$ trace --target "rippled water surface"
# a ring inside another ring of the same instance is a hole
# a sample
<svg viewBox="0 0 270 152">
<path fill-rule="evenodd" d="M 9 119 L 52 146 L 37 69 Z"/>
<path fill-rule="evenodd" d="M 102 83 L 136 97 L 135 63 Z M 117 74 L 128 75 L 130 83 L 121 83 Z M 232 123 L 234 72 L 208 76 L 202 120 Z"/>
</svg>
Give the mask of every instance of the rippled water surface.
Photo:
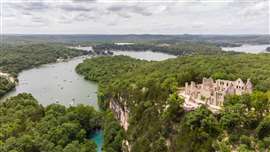
<svg viewBox="0 0 270 152">
<path fill-rule="evenodd" d="M 46 105 L 54 103 L 59 103 L 67 106 L 72 105 L 82 104 L 91 105 L 97 108 L 97 94 L 96 96 L 97 89 L 97 85 L 96 83 L 84 80 L 84 78 L 75 72 L 75 68 L 78 64 L 82 62 L 84 58 L 83 57 L 79 57 L 66 62 L 56 63 L 52 64 L 48 64 L 35 68 L 21 72 L 18 77 L 19 83 L 14 90 L 7 94 L 4 98 L 16 95 L 23 92 L 31 93 L 42 105 Z"/>
</svg>

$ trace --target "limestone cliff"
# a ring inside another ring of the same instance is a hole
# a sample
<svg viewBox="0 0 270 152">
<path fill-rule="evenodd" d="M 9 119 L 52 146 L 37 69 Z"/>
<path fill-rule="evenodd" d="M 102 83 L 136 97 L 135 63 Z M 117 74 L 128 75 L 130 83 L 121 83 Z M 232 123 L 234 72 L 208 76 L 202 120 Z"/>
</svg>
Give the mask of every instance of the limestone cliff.
<svg viewBox="0 0 270 152">
<path fill-rule="evenodd" d="M 129 111 L 126 105 L 124 103 L 124 106 L 118 103 L 120 102 L 123 102 L 123 98 L 120 97 L 119 101 L 117 101 L 116 101 L 112 99 L 111 98 L 109 106 L 111 110 L 112 110 L 114 114 L 116 119 L 119 120 L 120 124 L 126 132 L 128 129 L 129 124 L 128 122 L 129 114 L 128 116 L 129 112 Z M 131 146 L 128 140 L 124 140 L 122 143 L 122 150 L 126 152 L 130 152 L 131 150 Z"/>
<path fill-rule="evenodd" d="M 120 125 L 124 128 L 125 131 L 127 131 L 129 125 L 128 122 L 128 112 L 129 112 L 126 106 L 122 106 L 117 102 L 113 100 L 111 100 L 110 103 L 109 108 L 110 106 L 110 108 L 113 112 L 117 120 L 118 119 L 120 121 Z M 120 100 L 122 100 L 121 98 Z"/>
</svg>

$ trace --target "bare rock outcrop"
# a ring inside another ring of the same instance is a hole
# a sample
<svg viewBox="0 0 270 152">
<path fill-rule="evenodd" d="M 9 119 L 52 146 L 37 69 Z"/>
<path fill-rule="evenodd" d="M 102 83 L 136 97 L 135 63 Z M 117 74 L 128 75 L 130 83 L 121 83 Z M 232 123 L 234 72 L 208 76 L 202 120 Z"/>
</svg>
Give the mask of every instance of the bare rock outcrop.
<svg viewBox="0 0 270 152">
<path fill-rule="evenodd" d="M 126 106 L 122 106 L 117 102 L 113 100 L 111 100 L 110 103 L 109 108 L 110 106 L 110 108 L 113 112 L 117 120 L 118 119 L 120 121 L 120 125 L 124 128 L 125 131 L 127 131 L 129 125 L 128 120 L 129 115 L 128 117 L 129 112 Z"/>
</svg>

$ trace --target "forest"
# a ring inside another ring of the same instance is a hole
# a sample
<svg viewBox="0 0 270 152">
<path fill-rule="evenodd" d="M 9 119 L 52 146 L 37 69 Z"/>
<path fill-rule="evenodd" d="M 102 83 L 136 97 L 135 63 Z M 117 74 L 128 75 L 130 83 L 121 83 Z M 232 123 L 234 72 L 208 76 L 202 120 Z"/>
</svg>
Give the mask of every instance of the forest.
<svg viewBox="0 0 270 152">
<path fill-rule="evenodd" d="M 159 62 L 151 62 L 136 60 L 123 56 L 95 58 L 86 60 L 81 64 L 77 68 L 78 73 L 83 74 L 87 80 L 94 80 L 99 82 L 99 104 L 104 109 L 108 109 L 108 105 L 110 100 L 118 101 L 119 105 L 128 107 L 129 111 L 129 127 L 124 137 L 128 140 L 131 146 L 131 151 L 172 151 L 181 151 L 185 152 L 198 150 L 207 152 L 212 151 L 240 151 L 244 152 L 251 151 L 267 151 L 270 147 L 270 112 L 270 54 L 260 54 L 256 55 L 252 54 L 225 54 L 221 55 L 201 55 L 180 57 Z M 219 114 L 213 114 L 207 108 L 203 107 L 190 112 L 185 112 L 182 106 L 183 100 L 177 94 L 178 88 L 184 86 L 185 82 L 193 81 L 200 82 L 203 77 L 211 77 L 214 79 L 223 79 L 234 80 L 238 78 L 245 80 L 250 78 L 254 86 L 254 91 L 251 95 L 235 96 L 230 96 L 226 97 L 225 105 Z M 107 60 L 102 63 L 101 60 Z"/>
<path fill-rule="evenodd" d="M 78 35 L 74 34 L 68 35 L 69 34 L 61 35 L 49 35 L 43 34 L 39 35 L 35 34 L 36 35 L 3 35 L 3 43 L 16 44 L 29 44 L 46 43 L 62 43 L 72 45 L 80 45 L 84 44 L 89 46 L 94 43 L 130 42 L 138 43 L 145 42 L 153 42 L 153 41 L 162 43 L 167 42 L 165 43 L 186 42 L 192 42 L 196 43 L 200 42 L 216 44 L 220 46 L 233 46 L 241 44 L 269 44 L 270 40 L 270 35 L 201 35 L 185 34 L 173 35 L 143 34 L 111 35 L 103 35 L 101 34 L 97 35 L 91 34 Z"/>
<path fill-rule="evenodd" d="M 15 87 L 15 84 L 10 81 L 9 80 L 5 78 L 0 76 L 0 97 L 4 95 L 5 93 L 9 91 Z"/>
<path fill-rule="evenodd" d="M 85 79 L 98 82 L 98 101 L 101 111 L 95 111 L 92 107 L 81 105 L 74 107 L 66 107 L 56 104 L 45 106 L 40 105 L 30 94 L 21 94 L 0 103 L 0 128 L 4 131 L 0 132 L 0 151 L 7 152 L 24 152 L 28 151 L 39 152 L 45 151 L 84 152 L 96 152 L 96 145 L 89 139 L 91 134 L 98 129 L 102 129 L 104 133 L 104 139 L 103 150 L 107 152 L 119 152 L 123 150 L 123 140 L 128 141 L 132 152 L 142 151 L 157 152 L 173 152 L 177 151 L 190 152 L 199 150 L 203 152 L 220 151 L 238 151 L 242 152 L 253 151 L 267 151 L 270 147 L 270 54 L 249 54 L 229 52 L 222 52 L 216 45 L 185 43 L 176 45 L 162 46 L 154 44 L 145 44 L 121 46 L 107 43 L 95 45 L 97 50 L 115 49 L 126 50 L 150 50 L 178 55 L 179 57 L 158 62 L 140 60 L 124 56 L 103 56 L 87 59 L 76 67 L 76 71 L 85 77 Z M 184 83 L 190 81 L 201 82 L 203 77 L 211 77 L 215 79 L 223 79 L 234 80 L 238 78 L 245 80 L 250 78 L 254 86 L 254 93 L 247 95 L 226 97 L 225 105 L 219 114 L 214 114 L 205 107 L 200 108 L 187 113 L 183 108 L 183 99 L 177 95 L 179 87 L 184 87 Z M 2 45 L 0 52 L 0 70 L 11 74 L 15 77 L 23 70 L 47 63 L 56 62 L 58 58 L 65 59 L 86 54 L 86 52 L 67 48 L 59 44 L 29 44 L 27 45 Z M 111 100 L 117 101 L 120 106 L 129 108 L 129 127 L 126 132 L 121 128 L 113 113 L 108 107 Z M 0 96 L 12 89 L 16 85 L 4 78 L 0 78 Z"/>
<path fill-rule="evenodd" d="M 71 49 L 59 44 L 39 44 L 17 45 L 11 45 L 5 44 L 0 46 L 0 69 L 1 71 L 9 73 L 16 76 L 17 74 L 23 70 L 35 67 L 40 65 L 43 64 L 54 62 L 56 62 L 58 58 L 64 59 L 73 58 L 71 57 L 80 56 L 85 54 L 88 53 L 82 50 Z"/>
<path fill-rule="evenodd" d="M 33 98 L 31 94 L 24 93 L 6 100 L 6 101 L 0 103 L 0 126 L 1 130 L 0 135 L 0 151 L 3 152 L 58 152 L 62 151 L 65 152 L 96 152 L 96 145 L 89 138 L 90 134 L 96 130 L 101 128 L 102 120 L 102 116 L 100 112 L 95 111 L 93 107 L 82 105 L 67 108 L 64 106 L 57 104 L 53 104 L 46 107 L 39 104 L 37 100 Z"/>
<path fill-rule="evenodd" d="M 81 105 L 74 107 L 66 107 L 56 104 L 49 105 L 45 107 L 39 104 L 37 100 L 33 98 L 31 94 L 22 94 L 0 102 L 0 126 L 1 130 L 0 135 L 0 152 L 42 152 L 46 151 L 55 152 L 96 152 L 96 144 L 90 140 L 90 135 L 97 130 L 102 129 L 106 135 L 106 140 L 104 142 L 104 150 L 109 152 L 112 146 L 115 149 L 121 149 L 121 144 L 124 134 L 120 126 L 110 111 L 96 111 L 93 107 Z M 70 49 L 63 45 L 55 44 L 27 44 L 23 45 L 1 45 L 0 54 L 0 71 L 7 72 L 16 78 L 19 72 L 23 70 L 35 67 L 45 63 L 57 62 L 57 59 L 68 59 L 74 57 L 88 54 L 89 52 L 74 49 Z M 4 77 L 0 77 L 0 97 L 15 87 L 15 83 L 13 83 Z"/>
</svg>

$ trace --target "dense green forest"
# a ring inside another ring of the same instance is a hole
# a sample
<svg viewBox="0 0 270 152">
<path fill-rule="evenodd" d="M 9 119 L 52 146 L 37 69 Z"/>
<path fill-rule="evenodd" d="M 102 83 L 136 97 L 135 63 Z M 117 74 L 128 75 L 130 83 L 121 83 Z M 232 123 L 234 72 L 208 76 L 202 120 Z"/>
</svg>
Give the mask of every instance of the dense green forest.
<svg viewBox="0 0 270 152">
<path fill-rule="evenodd" d="M 93 107 L 82 105 L 67 108 L 61 105 L 54 104 L 44 107 L 37 102 L 30 94 L 21 94 L 0 103 L 0 126 L 1 130 L 0 135 L 0 151 L 3 152 L 75 152 L 96 152 L 96 145 L 89 139 L 89 135 L 97 129 L 101 129 L 102 117 L 101 113 L 95 111 Z"/>
<path fill-rule="evenodd" d="M 173 43 L 180 42 L 203 42 L 216 44 L 220 46 L 226 46 L 242 44 L 269 44 L 270 40 L 270 35 L 195 35 L 189 34 L 175 35 L 171 35 L 145 34 L 141 34 L 113 35 L 98 35 L 90 34 L 78 35 L 74 34 L 70 35 L 67 34 L 63 35 L 53 35 L 39 34 L 41 35 L 36 34 L 32 35 L 30 34 L 28 35 L 4 35 L 2 38 L 2 42 L 12 44 L 27 44 L 32 43 L 30 44 L 41 43 L 64 43 L 69 45 L 72 44 L 74 45 L 83 44 L 87 45 L 95 43 L 114 42 L 136 42 L 134 43 L 149 42 Z"/>
<path fill-rule="evenodd" d="M 12 83 L 12 82 L 5 78 L 0 76 L 0 97 L 4 95 L 5 93 L 9 91 L 13 88 L 15 87 L 15 83 Z"/>
<path fill-rule="evenodd" d="M 98 82 L 103 82 L 100 84 L 104 84 L 107 83 L 112 79 L 118 77 L 119 75 L 124 73 L 134 71 L 132 70 L 149 62 L 136 59 L 126 56 L 118 56 L 112 57 L 102 56 L 100 57 L 94 58 L 86 60 L 84 60 L 84 62 L 80 64 L 76 67 L 76 71 L 80 74 L 84 75 L 85 79 Z"/>
<path fill-rule="evenodd" d="M 0 48 L 0 70 L 11 74 L 16 76 L 18 73 L 25 69 L 27 69 L 35 67 L 39 65 L 48 63 L 55 62 L 60 58 L 65 59 L 86 54 L 87 52 L 81 50 L 71 49 L 66 47 L 62 45 L 52 44 L 33 44 L 29 45 L 1 45 Z"/>
<path fill-rule="evenodd" d="M 102 57 L 93 58 L 90 60 L 85 60 L 84 63 L 79 64 L 76 68 L 76 71 L 80 74 L 84 75 L 85 79 L 93 81 L 99 82 L 99 86 L 98 97 L 103 97 L 103 93 L 102 89 L 106 87 L 106 86 L 112 79 L 116 78 L 120 74 L 128 72 L 148 62 L 125 56 L 117 56 L 113 57 L 100 56 Z M 103 147 L 104 151 L 113 152 L 120 152 L 122 147 L 122 142 L 125 136 L 123 129 L 120 127 L 119 122 L 115 120 L 114 116 L 110 111 L 110 110 L 105 107 L 103 103 L 99 103 L 99 106 L 103 111 L 105 113 L 104 118 L 103 131 L 104 129 L 104 143 Z M 98 102 L 103 101 L 101 98 Z"/>
<path fill-rule="evenodd" d="M 76 71 L 88 80 L 97 81 L 99 85 L 98 94 L 98 101 L 102 111 L 98 112 L 91 107 L 82 105 L 67 108 L 56 103 L 45 107 L 41 105 L 29 94 L 21 94 L 0 103 L 0 151 L 7 152 L 20 152 L 31 151 L 40 152 L 44 151 L 87 152 L 95 151 L 96 145 L 89 139 L 89 135 L 97 129 L 104 129 L 104 141 L 103 150 L 107 152 L 118 152 L 123 150 L 123 140 L 128 140 L 133 152 L 147 151 L 151 152 L 200 151 L 259 151 L 266 152 L 270 147 L 270 54 L 244 54 L 229 52 L 223 52 L 216 46 L 203 43 L 194 44 L 188 43 L 166 46 L 155 45 L 145 44 L 121 46 L 109 44 L 95 45 L 97 50 L 115 49 L 126 50 L 150 50 L 182 56 L 177 58 L 159 62 L 138 60 L 125 56 L 119 56 L 111 57 L 105 56 L 88 59 L 77 66 Z M 183 86 L 186 81 L 193 81 L 200 82 L 203 77 L 208 77 L 234 80 L 238 78 L 245 80 L 251 78 L 255 90 L 253 94 L 240 96 L 227 96 L 223 110 L 218 114 L 213 114 L 205 106 L 187 113 L 182 107 L 183 101 L 177 94 L 178 88 Z M 86 54 L 86 52 L 67 48 L 62 45 L 54 44 L 33 44 L 29 45 L 2 45 L 0 49 L 0 71 L 8 72 L 15 78 L 20 71 L 43 64 L 53 62 L 60 58 L 65 59 Z M 121 107 L 127 106 L 129 110 L 129 129 L 125 132 L 121 127 L 108 107 L 110 99 L 118 102 Z M 0 76 L 0 96 L 16 86 L 6 79 Z"/>
<path fill-rule="evenodd" d="M 30 94 L 22 94 L 0 103 L 0 126 L 1 130 L 0 135 L 0 151 L 7 152 L 13 151 L 20 152 L 27 152 L 31 151 L 40 152 L 44 151 L 57 152 L 61 151 L 68 152 L 87 152 L 96 151 L 96 145 L 89 140 L 91 134 L 97 129 L 103 129 L 107 139 L 104 142 L 104 151 L 111 151 L 112 147 L 117 150 L 121 149 L 121 144 L 124 134 L 122 129 L 110 111 L 96 112 L 92 107 L 80 105 L 75 107 L 67 108 L 63 106 L 55 104 L 44 107 L 38 104 L 38 103 Z M 30 45 L 1 45 L 0 56 L 0 66 L 1 71 L 7 72 L 12 74 L 12 76 L 16 77 L 18 73 L 25 69 L 31 68 L 45 63 L 56 62 L 58 58 L 65 59 L 86 54 L 89 52 L 66 48 L 65 46 L 56 44 L 32 44 Z M 10 90 L 16 85 L 4 77 L 0 77 L 0 96 L 3 95 Z"/>
<path fill-rule="evenodd" d="M 267 151 L 270 147 L 270 118 L 270 65 L 270 54 L 238 54 L 232 55 L 228 54 L 226 55 L 201 55 L 180 57 L 159 62 L 150 62 L 135 60 L 125 56 L 96 58 L 86 60 L 77 67 L 77 71 L 85 76 L 86 79 L 98 81 L 100 85 L 99 92 L 99 103 L 104 109 L 108 108 L 108 101 L 112 100 L 117 101 L 119 105 L 128 107 L 129 111 L 129 127 L 126 133 L 125 137 L 131 145 L 132 151 L 193 151 L 230 151 L 234 150 L 239 151 Z M 177 94 L 178 88 L 184 85 L 185 82 L 190 81 L 200 82 L 203 77 L 208 77 L 234 80 L 238 78 L 246 79 L 251 78 L 254 85 L 254 93 L 250 95 L 236 96 L 227 97 L 225 103 L 223 110 L 218 114 L 213 114 L 207 108 L 202 107 L 191 112 L 185 112 L 182 106 L 183 100 Z M 121 65 L 129 68 L 120 68 Z"/>
<path fill-rule="evenodd" d="M 73 57 L 82 55 L 87 54 L 87 52 L 80 50 L 70 49 L 62 45 L 56 44 L 43 44 L 15 45 L 11 45 L 3 44 L 1 45 L 0 46 L 0 72 L 3 72 L 8 73 L 12 76 L 16 78 L 19 72 L 23 71 L 21 70 L 32 68 L 40 65 L 43 64 L 54 62 L 56 62 L 59 58 L 63 59 L 67 59 Z M 15 84 L 11 82 L 7 79 L 3 77 L 0 76 L 0 97 L 5 93 L 15 87 Z"/>
</svg>

